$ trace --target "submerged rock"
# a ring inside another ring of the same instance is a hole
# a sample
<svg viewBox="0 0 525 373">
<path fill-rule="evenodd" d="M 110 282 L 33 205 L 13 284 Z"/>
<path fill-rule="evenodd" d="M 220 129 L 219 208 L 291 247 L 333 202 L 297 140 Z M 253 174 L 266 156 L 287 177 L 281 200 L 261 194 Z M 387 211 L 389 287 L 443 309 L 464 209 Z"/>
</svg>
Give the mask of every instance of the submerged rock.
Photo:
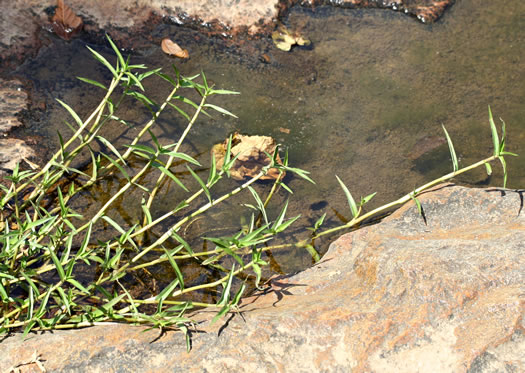
<svg viewBox="0 0 525 373">
<path fill-rule="evenodd" d="M 28 95 L 23 89 L 22 83 L 17 80 L 8 80 L 0 79 L 0 176 L 2 176 L 5 170 L 13 170 L 16 166 L 16 164 L 34 157 L 35 153 L 31 147 L 23 140 L 11 138 L 6 138 L 11 130 L 22 125 L 22 123 L 17 116 L 21 111 L 27 109 L 28 103 Z"/>
<path fill-rule="evenodd" d="M 0 135 L 5 135 L 6 133 L 22 124 L 16 116 L 19 112 L 27 108 L 28 102 L 28 95 L 23 88 L 22 83 L 18 80 L 5 80 L 0 78 Z"/>
<path fill-rule="evenodd" d="M 378 224 L 344 235 L 332 244 L 328 252 L 316 266 L 291 277 L 273 279 L 270 291 L 243 300 L 243 316 L 230 316 L 226 322 L 209 325 L 210 315 L 203 312 L 194 316 L 198 332 L 192 332 L 192 351 L 186 354 L 184 337 L 179 333 L 146 331 L 142 328 L 115 324 L 76 331 L 63 331 L 29 336 L 24 343 L 19 335 L 1 341 L 0 367 L 2 371 L 31 360 L 35 353 L 48 371 L 105 371 L 117 369 L 122 372 L 175 370 L 221 372 L 265 371 L 301 372 L 312 371 L 336 372 L 472 372 L 521 371 L 525 363 L 524 313 L 525 309 L 525 260 L 523 253 L 525 238 L 525 216 L 522 190 L 472 189 L 447 185 L 419 197 L 426 216 L 426 224 L 413 203 L 409 203 Z"/>
<path fill-rule="evenodd" d="M 359 8 L 385 8 L 403 12 L 416 17 L 423 23 L 436 21 L 440 17 L 442 16 L 447 7 L 453 4 L 456 0 L 370 0 L 300 0 L 298 1 L 289 1 L 285 2 L 293 4 L 298 2 L 304 5 L 310 6 L 325 5 L 331 5 L 340 7 Z"/>
</svg>

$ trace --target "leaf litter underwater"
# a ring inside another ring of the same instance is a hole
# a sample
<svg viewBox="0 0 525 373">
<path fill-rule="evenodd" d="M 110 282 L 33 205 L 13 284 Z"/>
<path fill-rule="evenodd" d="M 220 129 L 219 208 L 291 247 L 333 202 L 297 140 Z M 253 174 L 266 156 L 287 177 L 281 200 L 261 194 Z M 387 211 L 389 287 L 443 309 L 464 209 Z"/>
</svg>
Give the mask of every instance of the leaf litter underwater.
<svg viewBox="0 0 525 373">
<path fill-rule="evenodd" d="M 280 242 L 297 242 L 312 235 L 308 228 L 326 212 L 326 227 L 337 226 L 352 216 L 335 175 L 339 176 L 356 198 L 378 192 L 367 207 L 371 209 L 388 202 L 451 170 L 450 156 L 441 125 L 445 125 L 456 147 L 460 163 L 467 165 L 491 153 L 490 132 L 487 125 L 487 107 L 490 103 L 496 117 L 501 116 L 509 125 L 509 149 L 520 154 L 525 142 L 525 90 L 525 25 L 518 15 L 525 11 L 525 3 L 505 0 L 496 4 L 465 0 L 456 4 L 436 24 L 424 25 L 402 14 L 384 10 L 356 10 L 321 7 L 314 10 L 294 7 L 284 22 L 289 30 L 299 30 L 312 43 L 304 47 L 294 46 L 288 53 L 273 47 L 271 39 L 247 42 L 241 47 L 234 47 L 226 40 L 206 37 L 196 31 L 160 24 L 151 36 L 157 44 L 144 42 L 131 55 L 131 61 L 167 71 L 175 64 L 186 77 L 204 71 L 210 82 L 221 88 L 239 91 L 241 95 L 219 97 L 214 103 L 236 114 L 237 119 L 215 113 L 212 118 L 200 117 L 182 150 L 204 165 L 197 173 L 207 175 L 211 149 L 233 133 L 270 136 L 289 150 L 290 165 L 309 171 L 315 185 L 289 174 L 285 181 L 295 194 L 280 189 L 268 207 L 268 214 L 274 218 L 289 198 L 288 216 L 302 215 Z M 53 41 L 33 59 L 27 61 L 12 73 L 33 83 L 33 102 L 44 102 L 46 110 L 33 109 L 26 117 L 26 127 L 18 131 L 41 138 L 48 155 L 59 146 L 57 131 L 67 133 L 67 114 L 55 100 L 64 100 L 84 118 L 101 99 L 101 90 L 80 82 L 77 76 L 104 82 L 111 79 L 104 67 L 94 61 L 81 37 L 67 42 L 50 35 L 40 35 Z M 250 194 L 227 200 L 224 206 L 188 223 L 182 233 L 192 246 L 210 250 L 210 243 L 201 238 L 233 234 L 248 221 L 252 211 L 242 204 L 254 204 Z M 264 253 L 270 267 L 264 275 L 293 273 L 313 264 L 312 256 L 302 247 Z M 105 181 L 73 201 L 73 207 L 86 216 L 94 215 L 123 181 L 115 177 Z M 141 190 L 137 189 L 120 198 L 110 217 L 130 226 L 141 220 Z M 184 129 L 184 119 L 173 109 L 163 114 L 153 131 L 160 141 L 178 138 Z M 151 210 L 155 215 L 161 215 L 180 203 L 182 192 L 175 184 L 166 182 Z M 155 291 L 155 282 L 169 281 L 173 275 L 169 266 L 160 266 L 153 272 L 136 275 L 137 291 Z M 516 188 L 525 185 L 525 157 L 509 159 L 509 187 Z M 135 128 L 115 125 L 105 129 L 102 135 L 119 147 L 134 136 Z M 501 185 L 501 176 L 496 169 L 492 179 L 477 170 L 455 181 L 469 185 Z M 123 103 L 128 121 L 135 125 L 146 122 L 151 116 L 147 109 L 131 101 Z M 217 277 L 217 273 L 203 271 L 201 266 L 188 263 L 184 271 L 189 283 L 201 283 Z M 160 41 L 167 37 L 188 51 L 190 58 L 174 60 L 161 51 Z M 145 83 L 146 92 L 154 100 L 161 100 L 169 87 L 153 78 Z M 240 184 L 238 180 L 228 180 L 213 192 L 216 197 Z M 190 188 L 195 179 L 182 167 L 177 177 Z M 272 182 L 261 182 L 253 187 L 263 197 L 271 189 Z M 109 48 L 90 45 L 110 61 L 116 60 Z M 314 243 L 321 254 L 327 250 L 331 237 Z M 147 175 L 141 182 L 145 185 L 155 182 L 156 175 Z M 94 236 L 103 240 L 106 231 L 102 224 Z M 205 300 L 215 294 L 201 294 Z M 162 235 L 162 227 L 152 234 Z"/>
</svg>

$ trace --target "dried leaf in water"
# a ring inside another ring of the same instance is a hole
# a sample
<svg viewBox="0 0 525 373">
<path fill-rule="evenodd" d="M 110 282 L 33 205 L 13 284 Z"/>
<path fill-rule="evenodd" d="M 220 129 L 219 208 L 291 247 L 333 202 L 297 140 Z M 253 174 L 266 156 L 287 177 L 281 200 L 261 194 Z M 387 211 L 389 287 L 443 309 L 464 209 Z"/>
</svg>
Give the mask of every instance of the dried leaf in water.
<svg viewBox="0 0 525 373">
<path fill-rule="evenodd" d="M 293 33 L 286 29 L 284 25 L 280 25 L 272 34 L 272 39 L 276 47 L 281 50 L 285 51 L 289 51 L 293 45 L 306 46 L 310 45 L 311 41 L 296 32 Z"/>
<path fill-rule="evenodd" d="M 261 170 L 265 166 L 269 164 L 271 160 L 266 153 L 273 154 L 276 148 L 276 144 L 274 139 L 268 136 L 249 136 L 236 133 L 232 136 L 231 158 L 239 155 L 233 166 L 230 170 L 230 174 L 233 179 L 240 180 L 247 178 L 256 176 Z M 224 159 L 227 151 L 228 139 L 224 142 L 216 145 L 211 149 L 216 161 L 217 168 L 221 168 L 224 163 Z M 266 175 L 261 178 L 261 180 L 279 179 L 280 173 L 276 168 L 271 168 Z M 281 163 L 281 158 L 277 155 L 277 162 Z"/>
<path fill-rule="evenodd" d="M 177 44 L 170 39 L 168 38 L 164 38 L 161 43 L 161 45 L 162 51 L 169 55 L 173 55 L 179 58 L 189 58 L 189 54 L 187 50 L 183 49 Z"/>
<path fill-rule="evenodd" d="M 55 11 L 55 14 L 52 19 L 52 23 L 53 31 L 60 37 L 66 40 L 69 40 L 76 34 L 80 31 L 83 25 L 83 22 L 81 18 L 75 14 L 71 8 L 65 4 L 63 0 L 57 0 L 57 7 Z"/>
</svg>

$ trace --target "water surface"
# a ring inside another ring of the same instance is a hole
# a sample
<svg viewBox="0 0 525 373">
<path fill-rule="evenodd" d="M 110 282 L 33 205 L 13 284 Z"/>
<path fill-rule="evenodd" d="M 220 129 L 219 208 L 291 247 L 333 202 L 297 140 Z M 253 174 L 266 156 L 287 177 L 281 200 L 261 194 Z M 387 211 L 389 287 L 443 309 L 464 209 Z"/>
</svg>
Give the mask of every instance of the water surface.
<svg viewBox="0 0 525 373">
<path fill-rule="evenodd" d="M 336 174 L 345 182 L 356 198 L 378 191 L 370 207 L 386 203 L 451 170 L 447 144 L 435 138 L 443 136 L 441 126 L 445 125 L 454 142 L 462 166 L 492 155 L 487 109 L 490 104 L 495 116 L 505 119 L 508 129 L 508 149 L 522 154 L 525 143 L 525 17 L 525 3 L 518 0 L 483 1 L 464 0 L 456 3 L 436 24 L 425 25 L 400 13 L 384 10 L 356 10 L 325 7 L 310 9 L 294 7 L 285 21 L 292 30 L 299 30 L 314 42 L 310 48 L 295 48 L 290 52 L 279 51 L 267 40 L 239 47 L 229 47 L 227 41 L 208 38 L 193 31 L 166 25 L 159 26 L 152 37 L 159 41 L 167 35 L 189 50 L 191 57 L 188 61 L 175 61 L 162 53 L 156 43 L 133 51 L 132 61 L 169 70 L 173 61 L 186 76 L 203 71 L 218 87 L 240 91 L 242 95 L 222 97 L 211 102 L 224 106 L 240 118 L 234 119 L 218 115 L 212 120 L 202 118 L 193 129 L 185 150 L 207 166 L 211 145 L 223 141 L 232 131 L 271 136 L 289 149 L 291 165 L 311 171 L 316 186 L 290 176 L 286 181 L 295 192 L 290 199 L 290 216 L 301 213 L 303 217 L 285 240 L 289 242 L 309 235 L 305 229 L 326 211 L 329 225 L 335 225 L 350 216 L 344 196 L 335 179 Z M 37 58 L 22 65 L 15 73 L 34 81 L 35 95 L 47 103 L 48 110 L 29 124 L 28 132 L 40 134 L 50 146 L 57 146 L 56 131 L 68 131 L 62 123 L 66 115 L 53 100 L 60 97 L 85 116 L 102 95 L 97 89 L 78 84 L 75 77 L 82 76 L 102 81 L 109 78 L 103 67 L 94 63 L 82 40 L 70 42 L 55 40 L 50 46 L 42 49 Z M 189 236 L 220 234 L 232 229 L 249 215 L 239 213 L 246 196 L 229 202 L 230 210 L 212 211 L 207 221 L 195 221 L 185 232 Z M 305 251 L 295 250 L 274 252 L 270 259 L 274 272 L 291 272 L 304 268 L 313 262 Z M 184 121 L 172 111 L 161 119 L 155 133 L 162 141 L 174 141 L 184 129 Z M 142 192 L 136 191 L 121 199 L 119 208 L 112 212 L 117 219 L 133 224 L 141 210 L 136 202 Z M 88 213 L 109 198 L 119 181 L 114 180 L 101 186 L 76 205 Z M 177 205 L 182 196 L 173 185 L 166 185 L 153 209 L 158 215 Z M 509 160 L 509 188 L 525 186 L 525 157 Z M 488 180 L 482 169 L 456 181 L 470 185 L 502 185 L 501 173 L 496 164 L 493 178 Z M 125 118 L 138 125 L 148 119 L 148 111 L 129 102 Z M 137 131 L 113 126 L 104 135 L 120 145 Z M 169 86 L 152 82 L 146 86 L 150 95 L 159 100 L 167 93 Z M 270 209 L 274 215 L 290 195 L 281 189 Z M 217 194 L 239 184 L 229 180 L 218 188 Z M 111 53 L 102 47 L 92 46 L 110 58 Z M 268 191 L 269 185 L 258 185 L 259 192 Z M 321 251 L 328 249 L 326 241 L 318 243 Z M 180 175 L 183 181 L 191 184 L 190 176 Z"/>
</svg>

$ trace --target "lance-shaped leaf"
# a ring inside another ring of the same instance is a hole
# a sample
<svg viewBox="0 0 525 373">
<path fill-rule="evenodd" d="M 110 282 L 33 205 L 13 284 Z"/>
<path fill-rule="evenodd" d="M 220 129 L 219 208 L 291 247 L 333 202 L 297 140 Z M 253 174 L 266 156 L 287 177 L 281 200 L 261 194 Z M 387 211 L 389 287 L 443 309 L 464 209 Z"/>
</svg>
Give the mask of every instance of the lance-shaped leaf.
<svg viewBox="0 0 525 373">
<path fill-rule="evenodd" d="M 353 217 L 356 218 L 358 214 L 358 209 L 354 199 L 353 198 L 350 192 L 346 186 L 338 176 L 336 174 L 336 178 L 338 181 L 345 194 L 348 203 Z"/>
<path fill-rule="evenodd" d="M 442 125 L 443 130 L 444 130 L 447 141 L 449 148 L 450 153 L 453 165 L 453 170 L 454 172 L 458 171 L 459 167 L 458 166 L 458 162 L 455 150 L 451 139 L 444 125 Z"/>
</svg>

